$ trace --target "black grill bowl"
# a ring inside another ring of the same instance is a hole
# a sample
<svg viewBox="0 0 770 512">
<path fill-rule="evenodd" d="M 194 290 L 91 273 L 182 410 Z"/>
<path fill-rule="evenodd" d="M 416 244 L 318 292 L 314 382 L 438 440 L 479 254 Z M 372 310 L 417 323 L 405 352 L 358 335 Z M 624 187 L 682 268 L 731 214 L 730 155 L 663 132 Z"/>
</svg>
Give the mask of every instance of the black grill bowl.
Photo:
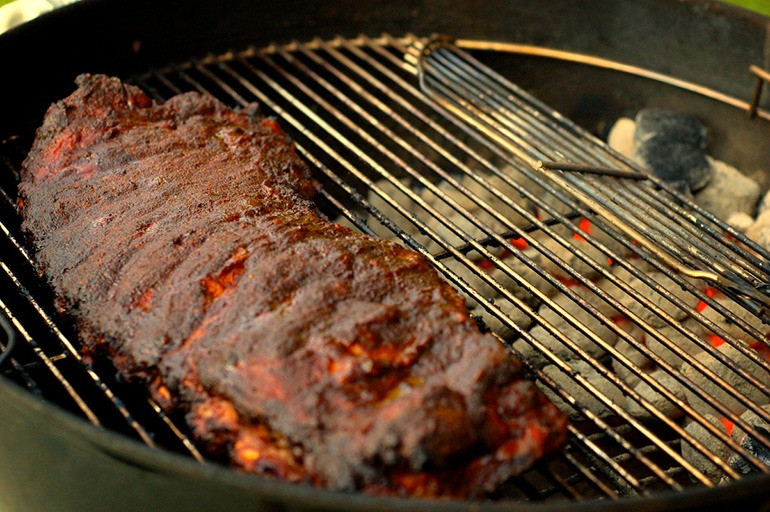
<svg viewBox="0 0 770 512">
<path fill-rule="evenodd" d="M 465 38 L 534 44 L 590 54 L 659 71 L 748 100 L 755 82 L 747 72 L 750 65 L 768 66 L 769 19 L 711 1 L 675 0 L 598 0 L 582 2 L 552 0 L 457 2 L 441 0 L 381 3 L 344 0 L 335 2 L 266 1 L 172 2 L 86 0 L 49 14 L 0 36 L 3 77 L 0 81 L 0 140 L 19 134 L 31 134 L 51 102 L 71 92 L 74 77 L 81 72 L 99 72 L 128 77 L 152 68 L 233 49 L 321 37 L 412 33 L 426 35 L 437 31 Z M 0 377 L 0 512 L 111 510 L 486 510 L 698 510 L 715 509 L 767 510 L 770 505 L 770 477 L 757 475 L 717 489 L 698 488 L 614 501 L 467 504 L 454 502 L 409 501 L 327 492 L 308 487 L 283 484 L 240 474 L 214 463 L 201 465 L 189 457 L 150 448 L 123 435 L 94 426 Z M 700 96 L 635 77 L 583 66 L 507 55 L 488 56 L 489 63 L 560 111 L 594 131 L 600 131 L 617 117 L 648 105 L 667 106 L 698 114 L 712 129 L 711 152 L 745 170 L 766 187 L 770 184 L 770 122 L 744 122 L 745 113 Z M 19 298 L 8 283 L 1 281 L 0 298 L 11 305 Z M 11 249 L 3 245 L 0 260 L 4 260 Z"/>
</svg>

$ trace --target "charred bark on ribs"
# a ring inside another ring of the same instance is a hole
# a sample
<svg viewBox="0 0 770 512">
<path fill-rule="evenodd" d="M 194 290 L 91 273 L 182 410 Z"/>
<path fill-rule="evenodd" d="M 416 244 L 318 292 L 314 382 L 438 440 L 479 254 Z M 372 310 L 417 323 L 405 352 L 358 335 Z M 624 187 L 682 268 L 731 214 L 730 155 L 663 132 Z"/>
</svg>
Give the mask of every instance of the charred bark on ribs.
<svg viewBox="0 0 770 512">
<path fill-rule="evenodd" d="M 136 88 L 109 77 L 83 75 L 73 95 L 51 106 L 24 166 L 20 194 L 25 229 L 34 247 L 35 259 L 63 309 L 75 319 L 87 352 L 107 351 L 125 379 L 146 382 L 154 397 L 169 411 L 183 411 L 192 432 L 211 453 L 225 454 L 237 468 L 290 481 L 305 481 L 329 488 L 410 495 L 483 496 L 495 488 L 565 442 L 565 418 L 522 375 L 521 366 L 493 337 L 480 333 L 459 296 L 419 254 L 387 241 L 360 234 L 325 220 L 311 201 L 317 185 L 274 121 L 230 108 L 209 97 L 187 92 L 158 105 Z"/>
</svg>

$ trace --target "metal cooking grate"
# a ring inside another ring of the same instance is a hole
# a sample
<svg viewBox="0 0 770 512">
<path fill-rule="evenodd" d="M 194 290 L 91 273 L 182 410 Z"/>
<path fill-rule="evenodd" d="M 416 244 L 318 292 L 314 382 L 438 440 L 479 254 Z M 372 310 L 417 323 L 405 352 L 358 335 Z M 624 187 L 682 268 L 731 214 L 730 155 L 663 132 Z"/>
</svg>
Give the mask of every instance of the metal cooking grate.
<svg viewBox="0 0 770 512">
<path fill-rule="evenodd" d="M 770 369 L 759 348 L 767 347 L 762 306 L 737 292 L 767 280 L 770 255 L 657 181 L 632 182 L 617 177 L 581 175 L 540 166 L 536 160 L 568 161 L 627 169 L 629 165 L 602 145 L 461 52 L 437 49 L 425 58 L 422 38 L 364 38 L 296 43 L 211 57 L 149 73 L 134 81 L 159 99 L 194 89 L 238 106 L 257 101 L 266 113 L 276 115 L 323 186 L 318 205 L 329 216 L 371 234 L 389 237 L 425 254 L 448 280 L 464 293 L 473 312 L 518 351 L 544 387 L 574 412 L 569 447 L 512 482 L 505 495 L 526 500 L 613 498 L 741 478 L 728 456 L 742 456 L 753 471 L 769 473 L 770 468 L 725 430 L 659 381 L 644 365 L 651 362 L 722 419 L 751 434 L 758 444 L 770 448 L 770 438 L 712 391 L 713 385 L 769 423 L 770 413 L 760 407 L 755 395 L 770 396 L 770 390 L 736 358 L 715 347 L 701 331 L 708 331 L 764 372 Z M 203 460 L 181 428 L 136 390 L 111 379 L 111 369 L 91 367 L 78 353 L 73 332 L 53 318 L 50 298 L 38 279 L 20 241 L 14 196 L 19 164 L 29 144 L 31 133 L 4 142 L 0 158 L 8 172 L 0 174 L 0 251 L 8 257 L 0 262 L 0 307 L 18 332 L 19 342 L 1 372 L 38 394 L 83 415 L 91 422 L 135 436 L 151 446 L 176 450 Z M 719 261 L 718 276 L 730 276 L 716 285 L 671 270 L 663 254 L 693 268 Z M 524 133 L 548 149 L 533 161 L 511 155 Z M 680 454 L 683 441 L 712 462 L 717 471 L 704 471 Z M 637 381 L 643 381 L 661 397 L 666 408 L 639 393 Z M 711 354 L 715 365 L 691 357 L 692 348 Z M 695 437 L 684 424 L 699 424 L 706 436 Z M 677 357 L 690 363 L 692 371 L 682 372 L 673 362 Z M 422 81 L 432 94 L 421 91 L 416 63 L 422 62 Z M 607 337 L 625 342 L 625 352 Z M 618 393 L 604 391 L 608 382 Z"/>
</svg>

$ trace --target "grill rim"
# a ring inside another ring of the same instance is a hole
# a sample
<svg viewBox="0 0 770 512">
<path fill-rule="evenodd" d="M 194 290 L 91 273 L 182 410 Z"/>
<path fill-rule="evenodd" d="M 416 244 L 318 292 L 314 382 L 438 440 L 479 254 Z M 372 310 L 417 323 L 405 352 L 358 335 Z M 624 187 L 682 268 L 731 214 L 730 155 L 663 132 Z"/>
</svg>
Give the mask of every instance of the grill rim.
<svg viewBox="0 0 770 512">
<path fill-rule="evenodd" d="M 222 485 L 223 497 L 232 492 L 245 491 L 263 503 L 255 502 L 255 509 L 266 504 L 293 507 L 300 506 L 307 510 L 364 511 L 391 511 L 407 509 L 422 512 L 441 512 L 467 510 L 470 504 L 476 510 L 490 512 L 517 510 L 545 512 L 582 512 L 623 510 L 629 512 L 642 512 L 702 510 L 728 505 L 753 507 L 744 510 L 758 509 L 770 502 L 770 475 L 750 475 L 725 486 L 687 488 L 683 491 L 668 490 L 655 493 L 646 497 L 628 497 L 617 500 L 604 500 L 543 502 L 501 501 L 480 503 L 372 496 L 361 493 L 343 493 L 316 488 L 308 484 L 291 484 L 237 472 L 227 467 L 215 463 L 201 464 L 190 458 L 167 450 L 155 450 L 134 439 L 90 424 L 76 415 L 38 398 L 0 377 L 0 408 L 9 405 L 45 419 L 50 428 L 48 434 L 66 432 L 66 442 L 76 445 L 86 442 L 89 447 L 113 459 L 116 465 L 127 464 L 172 480 L 182 479 L 191 483 L 205 479 L 216 486 Z M 154 492 L 148 485 L 148 495 Z"/>
</svg>

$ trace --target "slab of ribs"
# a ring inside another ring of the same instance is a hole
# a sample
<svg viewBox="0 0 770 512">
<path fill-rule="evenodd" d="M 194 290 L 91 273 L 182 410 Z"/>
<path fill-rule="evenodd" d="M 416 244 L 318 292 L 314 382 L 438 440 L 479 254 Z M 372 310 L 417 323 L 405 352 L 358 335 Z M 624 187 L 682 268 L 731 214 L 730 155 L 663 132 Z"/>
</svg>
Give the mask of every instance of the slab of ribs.
<svg viewBox="0 0 770 512">
<path fill-rule="evenodd" d="M 566 441 L 566 420 L 524 375 L 522 364 L 493 336 L 481 333 L 457 292 L 442 279 L 423 256 L 392 242 L 361 234 L 325 219 L 311 200 L 319 187 L 275 121 L 248 109 L 231 109 L 212 97 L 188 92 L 158 104 L 137 88 L 103 75 L 81 75 L 75 93 L 50 107 L 23 168 L 19 202 L 37 266 L 54 292 L 57 307 L 76 324 L 86 356 L 111 358 L 124 380 L 143 383 L 163 409 L 184 419 L 193 435 L 209 456 L 247 472 L 334 489 L 406 496 L 483 497 L 496 493 L 502 484 Z"/>
</svg>

